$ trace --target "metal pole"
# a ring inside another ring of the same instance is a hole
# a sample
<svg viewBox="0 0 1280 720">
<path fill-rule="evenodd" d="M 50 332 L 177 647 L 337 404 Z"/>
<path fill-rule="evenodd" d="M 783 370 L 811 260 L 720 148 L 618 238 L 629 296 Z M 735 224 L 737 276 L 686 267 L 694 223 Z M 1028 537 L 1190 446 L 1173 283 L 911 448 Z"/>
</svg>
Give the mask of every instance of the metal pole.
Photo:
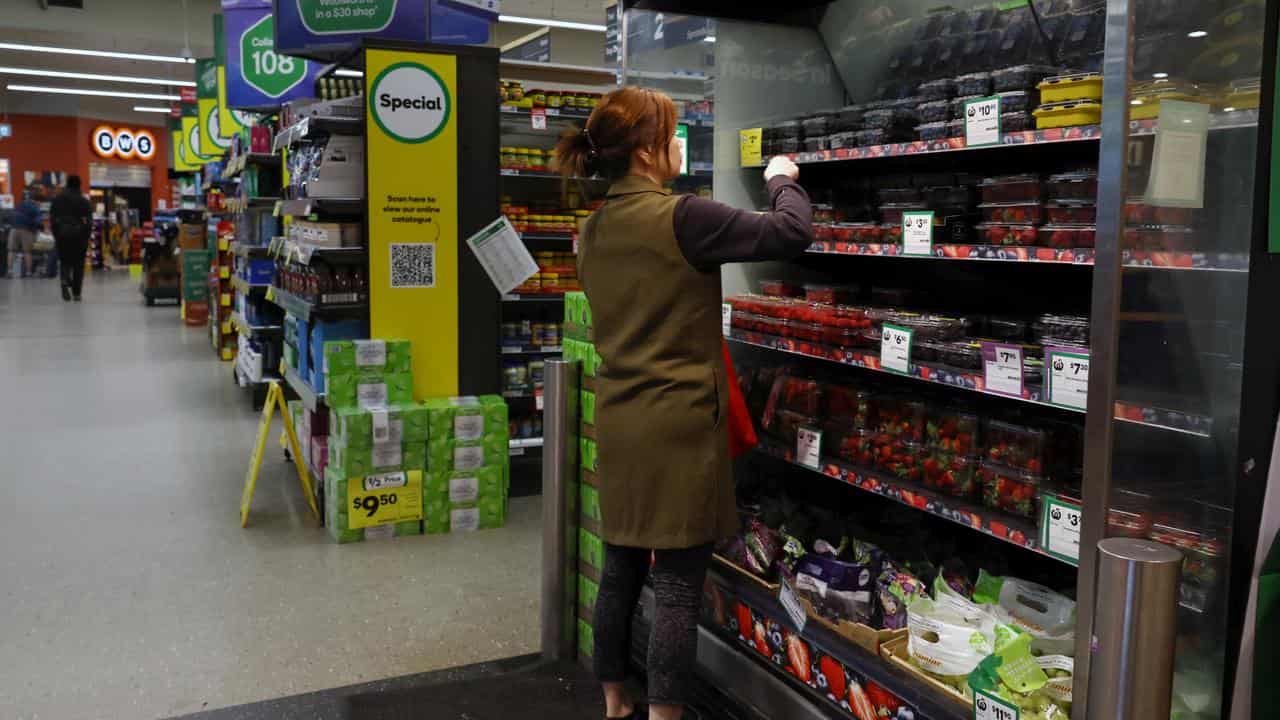
<svg viewBox="0 0 1280 720">
<path fill-rule="evenodd" d="M 1180 573 L 1183 555 L 1175 549 L 1152 541 L 1124 538 L 1109 538 L 1097 545 L 1098 576 L 1094 623 L 1097 648 L 1093 656 L 1087 706 L 1089 717 L 1113 720 L 1168 720 L 1170 712 Z"/>
<path fill-rule="evenodd" d="M 1121 245 L 1127 174 L 1129 104 L 1132 56 L 1133 3 L 1129 0 L 1107 0 L 1106 13 L 1102 131 L 1100 144 L 1096 228 L 1096 247 L 1091 305 L 1090 366 L 1086 416 L 1082 522 L 1077 586 L 1080 602 L 1078 610 L 1074 696 L 1089 697 L 1089 684 L 1098 675 L 1092 671 L 1090 649 L 1097 634 L 1094 629 L 1097 565 L 1094 550 L 1105 536 L 1112 491 L 1112 466 L 1121 280 Z M 1072 713 L 1074 720 L 1105 716 L 1088 714 L 1086 705 L 1076 702 Z"/>
<path fill-rule="evenodd" d="M 576 584 L 573 580 L 577 567 L 578 432 L 579 362 L 547 358 L 544 373 L 544 437 L 542 498 L 543 504 L 541 641 L 543 659 L 555 660 L 573 659 L 575 648 Z"/>
</svg>

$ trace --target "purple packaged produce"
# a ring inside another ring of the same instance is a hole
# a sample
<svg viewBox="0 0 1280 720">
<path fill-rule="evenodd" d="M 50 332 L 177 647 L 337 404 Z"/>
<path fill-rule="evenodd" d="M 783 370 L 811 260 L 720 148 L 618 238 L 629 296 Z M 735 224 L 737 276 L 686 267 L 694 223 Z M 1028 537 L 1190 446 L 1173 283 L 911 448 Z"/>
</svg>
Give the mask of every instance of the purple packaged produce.
<svg viewBox="0 0 1280 720">
<path fill-rule="evenodd" d="M 1039 176 L 1032 174 L 1020 174 L 985 178 L 979 185 L 983 203 L 990 203 L 1036 202 L 1041 199 L 1042 191 L 1042 183 Z M 1096 190 L 1096 175 L 1095 177 L 1095 192 Z"/>
<path fill-rule="evenodd" d="M 954 79 L 944 78 L 923 83 L 918 86 L 917 94 L 923 101 L 948 100 L 956 95 L 956 83 Z"/>
<path fill-rule="evenodd" d="M 1033 325 L 1033 336 L 1037 342 L 1043 345 L 1059 345 L 1088 347 L 1090 326 L 1088 317 L 1080 316 L 1046 314 L 1039 317 Z"/>
<path fill-rule="evenodd" d="M 879 563 L 859 564 L 845 562 L 813 553 L 803 556 L 796 565 L 795 591 L 809 601 L 820 615 L 831 620 L 843 620 L 870 625 L 875 625 L 875 604 L 874 599 L 875 583 L 880 571 Z"/>
<path fill-rule="evenodd" d="M 928 596 L 927 588 L 921 581 L 908 573 L 886 566 L 877 580 L 877 597 L 881 611 L 881 629 L 900 629 L 907 627 L 907 606 L 915 599 Z"/>
</svg>

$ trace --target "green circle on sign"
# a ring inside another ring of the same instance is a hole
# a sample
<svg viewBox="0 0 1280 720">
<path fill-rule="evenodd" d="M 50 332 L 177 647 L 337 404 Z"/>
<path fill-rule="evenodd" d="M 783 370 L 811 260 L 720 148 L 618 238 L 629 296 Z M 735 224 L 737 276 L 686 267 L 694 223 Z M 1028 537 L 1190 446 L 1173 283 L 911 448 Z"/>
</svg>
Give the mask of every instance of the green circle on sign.
<svg viewBox="0 0 1280 720">
<path fill-rule="evenodd" d="M 448 87 L 438 73 L 426 66 L 416 62 L 404 61 L 390 65 L 382 70 L 376 77 L 370 87 L 368 95 L 369 111 L 378 127 L 389 136 L 401 142 L 409 144 L 419 144 L 429 141 L 442 132 L 449 122 L 451 114 L 452 102 Z M 412 68 L 420 70 L 431 76 L 438 84 L 443 94 L 444 103 L 443 114 L 436 128 L 427 135 L 417 138 L 403 136 L 393 131 L 384 124 L 380 115 L 376 102 L 379 86 L 386 76 L 393 71 L 402 68 Z"/>
</svg>

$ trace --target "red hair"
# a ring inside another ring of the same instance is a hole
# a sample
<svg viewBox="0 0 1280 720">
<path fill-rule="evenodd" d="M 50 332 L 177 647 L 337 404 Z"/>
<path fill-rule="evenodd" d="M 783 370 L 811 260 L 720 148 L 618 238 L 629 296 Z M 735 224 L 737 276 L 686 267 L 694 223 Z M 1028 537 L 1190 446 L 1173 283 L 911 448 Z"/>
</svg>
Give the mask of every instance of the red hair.
<svg viewBox="0 0 1280 720">
<path fill-rule="evenodd" d="M 664 171 L 668 162 L 667 146 L 675 133 L 677 116 L 676 107 L 670 98 L 661 92 L 639 87 L 625 87 L 606 94 L 590 115 L 583 129 L 570 129 L 563 134 L 556 149 L 560 172 L 567 177 L 600 175 L 612 182 L 628 174 L 634 153 L 641 150 L 648 151 Z"/>
</svg>

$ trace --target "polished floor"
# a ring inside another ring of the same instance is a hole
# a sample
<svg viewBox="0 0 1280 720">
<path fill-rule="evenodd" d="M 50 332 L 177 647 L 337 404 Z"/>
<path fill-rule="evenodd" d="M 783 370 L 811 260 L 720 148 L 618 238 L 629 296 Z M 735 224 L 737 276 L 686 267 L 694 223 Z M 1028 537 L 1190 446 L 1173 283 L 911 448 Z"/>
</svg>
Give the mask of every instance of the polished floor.
<svg viewBox="0 0 1280 720">
<path fill-rule="evenodd" d="M 338 546 L 312 521 L 291 469 L 275 445 L 267 452 L 248 529 L 238 527 L 238 505 L 257 420 L 246 393 L 232 384 L 230 364 L 215 359 L 203 328 L 184 328 L 175 307 L 146 308 L 127 273 L 89 276 L 81 304 L 63 303 L 55 280 L 0 280 L 0 582 L 0 718 L 25 720 L 164 717 L 534 652 L 538 645 L 539 500 L 513 499 L 508 528 L 465 535 L 411 538 Z"/>
</svg>

